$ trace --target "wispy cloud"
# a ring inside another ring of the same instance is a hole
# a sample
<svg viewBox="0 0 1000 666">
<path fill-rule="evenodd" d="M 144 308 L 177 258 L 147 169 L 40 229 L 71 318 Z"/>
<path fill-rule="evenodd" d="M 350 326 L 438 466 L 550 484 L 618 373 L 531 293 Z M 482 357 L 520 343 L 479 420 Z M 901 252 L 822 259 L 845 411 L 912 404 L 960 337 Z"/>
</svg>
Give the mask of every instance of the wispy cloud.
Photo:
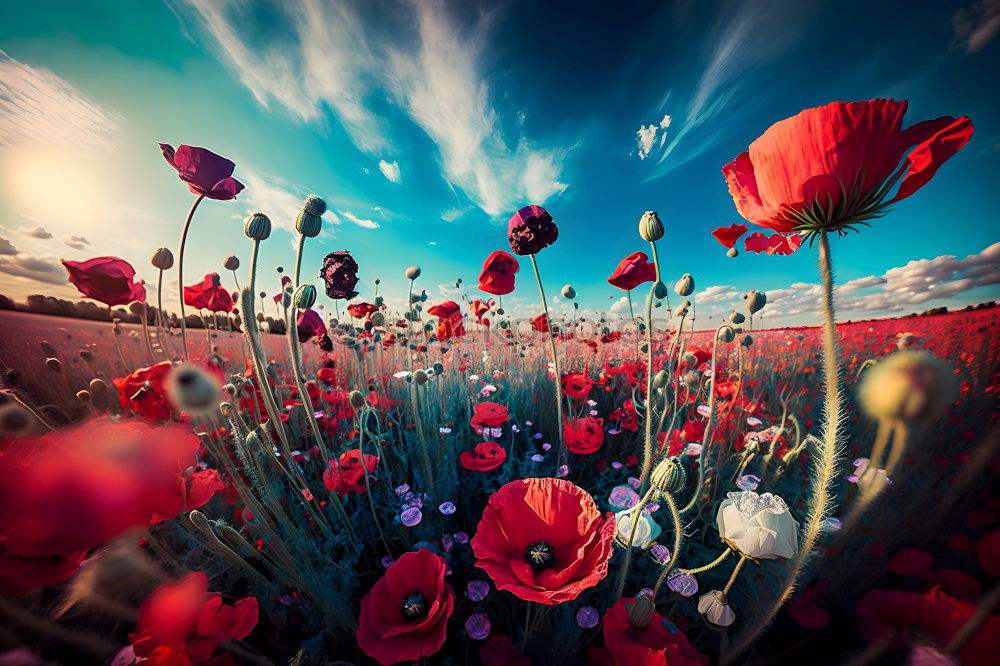
<svg viewBox="0 0 1000 666">
<path fill-rule="evenodd" d="M 270 218 L 273 226 L 295 234 L 294 221 L 307 194 L 301 187 L 290 185 L 280 179 L 246 168 L 241 168 L 239 176 L 247 186 L 240 198 L 249 205 L 247 212 L 261 211 Z M 339 224 L 340 220 L 332 211 L 328 210 L 323 217 L 333 224 Z"/>
<path fill-rule="evenodd" d="M 89 98 L 73 86 L 49 70 L 22 63 L 0 49 L 0 149 L 28 142 L 86 145 L 106 144 L 110 134 L 117 126 L 122 117 L 116 111 Z"/>
<path fill-rule="evenodd" d="M 398 168 L 387 173 L 383 165 L 398 164 L 385 155 L 391 152 L 389 128 L 378 111 L 387 101 L 400 109 L 436 143 L 443 178 L 492 217 L 508 212 L 525 202 L 541 203 L 566 189 L 564 165 L 568 149 L 534 143 L 519 130 L 505 132 L 505 117 L 493 106 L 481 56 L 489 34 L 491 14 L 483 14 L 461 25 L 440 0 L 413 0 L 396 19 L 376 23 L 360 19 L 363 4 L 323 3 L 316 0 L 272 6 L 265 12 L 232 0 L 177 0 L 192 11 L 206 32 L 219 46 L 223 58 L 265 108 L 275 101 L 302 121 L 323 122 L 325 107 L 331 110 L 359 150 L 379 158 L 383 174 L 398 183 Z"/>
<path fill-rule="evenodd" d="M 14 256 L 19 254 L 19 250 L 6 238 L 0 237 L 0 255 Z"/>
<path fill-rule="evenodd" d="M 71 235 L 61 238 L 64 244 L 73 249 L 82 250 L 91 245 L 88 239 L 79 235 Z"/>
<path fill-rule="evenodd" d="M 376 222 L 370 219 L 362 219 L 347 210 L 340 210 L 339 213 L 346 219 L 352 223 L 362 228 L 375 229 L 380 228 L 380 225 Z"/>
<path fill-rule="evenodd" d="M 402 180 L 399 166 L 396 161 L 388 162 L 384 159 L 379 161 L 379 168 L 383 175 L 390 181 L 398 184 L 402 182 Z"/>
<path fill-rule="evenodd" d="M 26 237 L 42 240 L 52 239 L 53 235 L 41 225 L 39 225 L 33 228 L 27 228 L 23 227 L 19 228 L 19 232 Z"/>
<path fill-rule="evenodd" d="M 67 281 L 66 272 L 56 258 L 27 255 L 18 255 L 14 257 L 0 256 L 0 272 L 10 275 L 49 284 L 65 285 Z"/>
<path fill-rule="evenodd" d="M 993 40 L 1000 31 L 1000 0 L 977 0 L 967 7 L 959 9 L 953 16 L 952 21 L 956 42 L 970 54 L 981 50 Z"/>
</svg>

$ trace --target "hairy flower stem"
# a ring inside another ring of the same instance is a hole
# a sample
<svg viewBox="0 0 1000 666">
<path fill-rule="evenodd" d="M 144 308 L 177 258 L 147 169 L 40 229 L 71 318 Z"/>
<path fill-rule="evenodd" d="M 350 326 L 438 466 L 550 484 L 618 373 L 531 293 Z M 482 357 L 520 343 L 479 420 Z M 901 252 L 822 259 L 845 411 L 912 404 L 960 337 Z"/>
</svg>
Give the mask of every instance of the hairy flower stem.
<svg viewBox="0 0 1000 666">
<path fill-rule="evenodd" d="M 548 330 L 546 334 L 549 340 L 550 351 L 552 358 L 555 378 L 556 408 L 557 417 L 556 430 L 559 444 L 558 449 L 557 468 L 564 464 L 566 459 L 566 452 L 564 448 L 562 429 L 562 392 L 561 385 L 562 379 L 558 361 L 558 356 L 546 299 L 535 256 L 531 253 L 530 257 L 538 285 Z"/>
<path fill-rule="evenodd" d="M 656 493 L 656 489 L 649 489 L 635 506 L 631 510 L 628 515 L 631 521 L 631 527 L 629 537 L 625 549 L 625 559 L 620 569 L 614 599 L 616 600 L 621 598 L 623 593 L 626 579 L 632 556 L 632 548 L 636 531 L 644 508 Z"/>
<path fill-rule="evenodd" d="M 704 572 L 709 570 L 720 564 L 727 559 L 733 551 L 727 547 L 715 560 L 704 566 L 691 569 L 683 569 L 677 570 L 681 573 L 691 575 Z"/>
<path fill-rule="evenodd" d="M 189 361 L 186 334 L 186 327 L 183 276 L 184 254 L 188 232 L 194 214 L 198 206 L 205 197 L 205 195 L 199 195 L 195 200 L 189 211 L 182 229 L 177 260 L 178 272 L 178 287 L 180 294 L 180 315 L 184 361 Z"/>
<path fill-rule="evenodd" d="M 653 420 L 652 398 L 653 392 L 653 340 L 652 307 L 655 290 L 660 280 L 660 272 L 658 256 L 655 241 L 650 242 L 655 272 L 655 279 L 647 296 L 646 309 L 647 351 L 647 366 L 645 416 L 645 434 L 640 481 L 641 492 L 645 492 L 648 487 L 652 464 Z"/>
<path fill-rule="evenodd" d="M 434 482 L 433 471 L 428 451 L 421 413 L 421 407 L 419 394 L 421 389 L 415 382 L 413 385 L 413 410 L 417 432 L 421 448 L 421 454 L 426 480 L 432 495 L 434 494 Z"/>
<path fill-rule="evenodd" d="M 842 417 L 839 383 L 839 366 L 833 294 L 833 272 L 827 231 L 819 231 L 819 270 L 822 282 L 823 308 L 823 348 L 824 376 L 823 429 L 812 472 L 812 496 L 807 504 L 809 509 L 797 555 L 790 566 L 783 589 L 767 612 L 759 614 L 757 621 L 740 635 L 724 656 L 723 661 L 729 662 L 751 645 L 770 623 L 777 612 L 790 596 L 822 532 L 822 527 L 828 512 L 834 508 L 830 486 L 837 473 L 839 447 L 838 438 Z"/>
<path fill-rule="evenodd" d="M 696 505 L 704 480 L 706 455 L 714 426 L 715 414 L 715 398 L 718 379 L 716 372 L 716 365 L 718 341 L 718 330 L 713 338 L 711 364 L 712 372 L 711 385 L 709 393 L 709 414 L 702 442 L 702 447 L 699 454 L 697 483 L 689 501 L 679 513 L 684 514 L 691 510 Z"/>
<path fill-rule="evenodd" d="M 366 494 L 370 510 L 377 530 L 380 538 L 386 550 L 386 554 L 391 558 L 392 552 L 387 541 L 377 514 L 372 494 L 370 483 L 370 476 L 365 458 L 364 447 L 364 442 L 367 431 L 366 423 L 371 407 L 366 404 L 358 414 L 359 446 L 359 453 L 365 482 Z"/>
<path fill-rule="evenodd" d="M 671 493 L 661 493 L 667 504 L 670 511 L 674 529 L 674 543 L 670 559 L 661 572 L 654 588 L 653 598 L 655 602 L 658 591 L 670 572 L 673 570 L 679 557 L 681 546 L 681 542 L 683 531 L 679 512 L 675 501 Z"/>
<path fill-rule="evenodd" d="M 172 351 L 166 339 L 169 328 L 169 321 L 164 317 L 164 313 L 162 305 L 163 281 L 164 270 L 159 269 L 158 273 L 156 327 L 157 340 L 161 349 L 169 359 L 172 355 Z M 161 323 L 163 327 L 163 331 L 161 333 Z"/>
<path fill-rule="evenodd" d="M 141 316 L 141 320 L 143 331 L 143 338 L 145 343 L 150 364 L 156 363 L 156 358 L 153 351 L 148 328 L 148 304 L 143 300 L 143 311 Z"/>
<path fill-rule="evenodd" d="M 724 595 L 729 592 L 743 566 L 747 558 L 745 555 L 741 554 L 740 558 L 731 575 L 726 585 L 722 591 Z"/>
</svg>

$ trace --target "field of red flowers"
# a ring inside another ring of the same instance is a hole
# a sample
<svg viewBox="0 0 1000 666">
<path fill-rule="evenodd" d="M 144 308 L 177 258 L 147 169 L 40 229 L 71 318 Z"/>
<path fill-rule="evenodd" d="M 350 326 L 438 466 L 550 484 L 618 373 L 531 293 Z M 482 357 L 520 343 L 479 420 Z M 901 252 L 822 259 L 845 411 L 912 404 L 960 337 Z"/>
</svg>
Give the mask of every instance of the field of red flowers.
<svg viewBox="0 0 1000 666">
<path fill-rule="evenodd" d="M 749 290 L 726 318 L 701 331 L 691 274 L 666 285 L 656 249 L 665 227 L 653 210 L 639 219 L 638 235 L 650 248 L 624 258 L 608 283 L 646 296 L 637 315 L 591 320 L 549 316 L 539 256 L 560 237 L 554 216 L 542 206 L 528 205 L 511 215 L 505 238 L 511 249 L 486 256 L 474 296 L 427 305 L 417 266 L 390 271 L 408 282 L 410 297 L 402 308 L 356 298 L 360 268 L 348 250 L 328 253 L 321 266 L 303 266 L 303 245 L 319 235 L 326 203 L 310 196 L 297 214 L 298 250 L 267 320 L 257 279 L 258 246 L 271 236 L 271 219 L 257 211 L 244 221 L 252 259 L 241 290 L 232 294 L 216 272 L 185 280 L 182 269 L 186 239 L 199 204 L 233 200 L 243 189 L 232 162 L 201 147 L 160 145 L 163 156 L 194 196 L 177 254 L 159 247 L 151 259 L 160 276 L 177 268 L 180 317 L 165 317 L 129 263 L 114 256 L 62 262 L 79 293 L 110 308 L 127 305 L 141 323 L 87 321 L 15 312 L 0 313 L 0 616 L 1 664 L 171 665 L 424 663 L 665 665 L 718 664 L 1000 664 L 1000 497 L 995 482 L 1000 463 L 998 306 L 931 316 L 836 324 L 831 251 L 837 237 L 886 213 L 891 202 L 913 195 L 972 135 L 968 118 L 941 118 L 901 130 L 905 103 L 875 100 L 813 108 L 775 125 L 723 170 L 740 215 L 765 230 L 746 237 L 745 252 L 819 253 L 821 327 L 756 329 L 768 295 Z M 532 287 L 532 272 L 544 310 L 520 322 L 503 310 L 501 296 Z M 712 232 L 731 251 L 749 227 L 739 224 Z M 226 325 L 193 328 L 187 314 L 207 311 Z M 320 288 L 336 307 L 319 307 Z"/>
</svg>

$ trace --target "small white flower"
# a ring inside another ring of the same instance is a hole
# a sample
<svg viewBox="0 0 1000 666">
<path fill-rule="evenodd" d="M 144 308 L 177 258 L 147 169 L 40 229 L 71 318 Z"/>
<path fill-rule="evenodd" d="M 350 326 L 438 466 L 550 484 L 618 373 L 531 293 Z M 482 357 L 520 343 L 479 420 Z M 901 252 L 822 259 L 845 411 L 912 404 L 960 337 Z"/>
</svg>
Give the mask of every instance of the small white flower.
<svg viewBox="0 0 1000 666">
<path fill-rule="evenodd" d="M 480 391 L 483 396 L 487 396 L 497 390 L 497 387 L 491 384 L 485 384 Z"/>
<path fill-rule="evenodd" d="M 474 374 L 469 376 L 469 380 L 475 382 L 473 381 L 477 381 L 481 378 L 477 375 Z"/>
<path fill-rule="evenodd" d="M 439 432 L 442 434 L 449 434 L 453 431 L 452 430 L 451 428 L 443 426 L 439 428 Z"/>
<path fill-rule="evenodd" d="M 663 530 L 648 514 L 642 512 L 639 516 L 631 546 L 635 548 L 647 549 Z M 615 514 L 616 524 L 616 539 L 623 546 L 627 546 L 631 534 L 634 510 L 627 509 Z"/>
<path fill-rule="evenodd" d="M 705 418 L 709 417 L 711 413 L 711 409 L 706 405 L 699 405 L 697 408 L 697 413 Z"/>
<path fill-rule="evenodd" d="M 700 456 L 702 449 L 702 445 L 698 443 L 689 443 L 685 449 L 684 454 L 688 456 Z"/>
<path fill-rule="evenodd" d="M 489 428 L 490 433 L 495 437 L 500 437 L 503 433 L 503 429 L 501 428 Z"/>
<path fill-rule="evenodd" d="M 409 371 L 402 371 L 394 373 L 393 377 L 397 379 L 407 379 L 413 374 Z"/>
<path fill-rule="evenodd" d="M 730 626 L 735 621 L 735 613 L 728 604 L 726 597 L 721 591 L 713 590 L 699 598 L 697 609 L 700 614 L 710 623 L 717 626 L 724 627 Z"/>
<path fill-rule="evenodd" d="M 734 544 L 742 554 L 759 559 L 792 558 L 798 551 L 797 533 L 798 524 L 791 515 L 785 502 L 780 497 L 770 493 L 758 494 L 752 491 L 731 492 L 720 506 L 717 515 L 717 524 L 720 536 Z"/>
</svg>

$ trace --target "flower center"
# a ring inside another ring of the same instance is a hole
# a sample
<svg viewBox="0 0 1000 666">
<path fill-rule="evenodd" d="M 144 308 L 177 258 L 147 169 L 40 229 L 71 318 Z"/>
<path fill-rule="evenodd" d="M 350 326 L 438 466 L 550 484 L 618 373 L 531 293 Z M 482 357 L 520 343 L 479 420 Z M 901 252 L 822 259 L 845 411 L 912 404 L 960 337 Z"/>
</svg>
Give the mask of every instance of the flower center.
<svg viewBox="0 0 1000 666">
<path fill-rule="evenodd" d="M 407 620 L 416 620 L 425 617 L 429 611 L 426 597 L 421 592 L 412 592 L 403 598 L 402 607 L 402 611 L 403 617 Z"/>
<path fill-rule="evenodd" d="M 543 570 L 552 566 L 554 555 L 553 549 L 551 545 L 545 542 L 539 541 L 528 546 L 526 550 L 526 558 L 533 569 L 537 571 Z"/>
</svg>

